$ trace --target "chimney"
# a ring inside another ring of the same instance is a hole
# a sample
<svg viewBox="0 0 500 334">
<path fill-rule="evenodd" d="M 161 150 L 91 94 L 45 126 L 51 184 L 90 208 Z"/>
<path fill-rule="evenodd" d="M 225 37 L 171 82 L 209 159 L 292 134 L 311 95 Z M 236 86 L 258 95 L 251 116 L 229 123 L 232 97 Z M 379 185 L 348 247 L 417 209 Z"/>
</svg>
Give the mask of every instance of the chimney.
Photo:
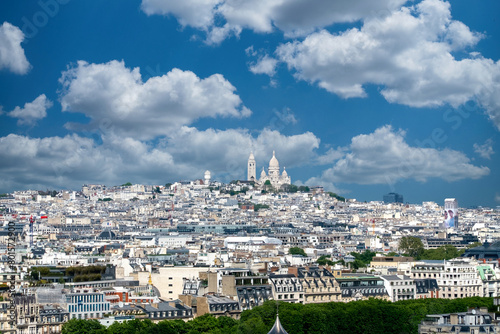
<svg viewBox="0 0 500 334">
<path fill-rule="evenodd" d="M 298 268 L 296 267 L 288 267 L 288 272 L 289 274 L 293 274 L 296 278 L 298 275 Z"/>
<path fill-rule="evenodd" d="M 453 325 L 457 325 L 458 323 L 458 314 L 450 314 L 450 324 Z"/>
</svg>

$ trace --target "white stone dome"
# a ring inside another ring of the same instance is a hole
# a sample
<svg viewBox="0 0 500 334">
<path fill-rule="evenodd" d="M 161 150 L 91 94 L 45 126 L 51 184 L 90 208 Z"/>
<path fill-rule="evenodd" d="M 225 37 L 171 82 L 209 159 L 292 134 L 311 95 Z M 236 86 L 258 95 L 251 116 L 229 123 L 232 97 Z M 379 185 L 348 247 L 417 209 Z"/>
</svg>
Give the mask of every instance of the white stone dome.
<svg viewBox="0 0 500 334">
<path fill-rule="evenodd" d="M 273 156 L 270 161 L 269 164 L 269 168 L 278 168 L 279 170 L 279 163 L 275 156 L 275 151 L 273 151 Z"/>
<path fill-rule="evenodd" d="M 282 174 L 284 177 L 287 177 L 288 175 L 284 166 L 284 170 Z"/>
</svg>

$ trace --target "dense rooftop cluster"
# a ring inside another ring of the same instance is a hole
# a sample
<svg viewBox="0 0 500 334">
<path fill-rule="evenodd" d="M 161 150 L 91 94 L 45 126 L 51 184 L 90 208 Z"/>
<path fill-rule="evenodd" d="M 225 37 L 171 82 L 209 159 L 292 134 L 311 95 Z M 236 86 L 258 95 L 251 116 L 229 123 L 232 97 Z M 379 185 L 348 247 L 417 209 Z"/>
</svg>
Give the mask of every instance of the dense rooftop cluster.
<svg viewBox="0 0 500 334">
<path fill-rule="evenodd" d="M 458 227 L 443 228 L 443 207 L 436 203 L 409 204 L 376 202 L 362 203 L 323 191 L 321 187 L 303 188 L 299 191 L 264 191 L 248 181 L 238 181 L 225 184 L 206 179 L 156 186 L 125 184 L 121 186 L 84 185 L 80 191 L 19 191 L 0 197 L 0 210 L 3 226 L 0 232 L 0 286 L 3 290 L 1 312 L 6 312 L 11 299 L 16 301 L 19 327 L 59 332 L 63 323 L 71 319 L 100 319 L 105 325 L 134 318 L 165 319 L 187 319 L 208 313 L 239 318 L 241 312 L 272 300 L 299 303 L 345 302 L 373 298 L 393 301 L 424 298 L 500 297 L 500 247 L 494 242 L 499 239 L 498 220 L 500 212 L 485 208 L 461 209 Z M 464 257 L 436 260 L 404 256 L 400 240 L 417 237 L 425 249 L 453 248 L 460 254 L 470 246 L 483 245 L 466 251 Z M 15 239 L 15 262 L 9 264 L 9 239 Z M 0 326 L 8 329 L 7 317 L 0 317 Z"/>
</svg>

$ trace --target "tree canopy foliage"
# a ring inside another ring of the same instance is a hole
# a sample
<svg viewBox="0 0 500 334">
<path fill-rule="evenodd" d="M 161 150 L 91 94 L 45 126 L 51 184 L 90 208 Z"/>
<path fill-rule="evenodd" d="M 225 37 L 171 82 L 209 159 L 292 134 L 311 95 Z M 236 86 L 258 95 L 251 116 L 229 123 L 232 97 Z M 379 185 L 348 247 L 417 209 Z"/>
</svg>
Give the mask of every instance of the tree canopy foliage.
<svg viewBox="0 0 500 334">
<path fill-rule="evenodd" d="M 268 209 L 269 207 L 269 205 L 265 204 L 254 204 L 254 211 L 256 212 L 260 210 L 261 209 Z"/>
<path fill-rule="evenodd" d="M 289 254 L 296 255 L 301 255 L 305 257 L 307 257 L 307 255 L 303 249 L 299 247 L 291 247 L 289 250 Z"/>
<path fill-rule="evenodd" d="M 420 238 L 412 236 L 404 236 L 406 237 L 402 237 L 399 243 L 399 249 L 404 253 L 415 258 L 419 257 L 424 251 L 424 246 L 422 241 Z"/>
<path fill-rule="evenodd" d="M 335 198 L 339 201 L 345 202 L 345 198 L 336 194 L 336 193 L 331 192 L 327 192 L 327 194 L 331 197 Z"/>
<path fill-rule="evenodd" d="M 400 241 L 399 245 L 399 249 L 405 254 L 413 257 L 417 260 L 448 260 L 462 256 L 465 250 L 459 250 L 454 246 L 450 245 L 446 245 L 439 247 L 435 249 L 424 249 L 423 243 L 419 238 L 411 236 L 404 236 Z M 471 248 L 476 247 L 482 244 L 478 242 L 470 245 L 466 248 Z"/>
<path fill-rule="evenodd" d="M 435 249 L 429 249 L 425 250 L 419 255 L 417 259 L 420 260 L 424 259 L 429 260 L 448 260 L 459 257 L 464 253 L 464 250 L 459 250 L 455 247 L 451 245 L 445 245 Z"/>
<path fill-rule="evenodd" d="M 432 299 L 405 300 L 394 303 L 387 301 L 375 299 L 345 303 L 336 302 L 317 304 L 296 304 L 279 302 L 280 321 L 289 334 L 338 333 L 369 334 L 418 334 L 418 324 L 429 314 L 461 312 L 467 311 L 468 307 L 488 307 L 489 311 L 494 311 L 493 298 L 472 297 L 459 299 Z M 141 334 L 158 333 L 172 334 L 176 333 L 185 334 L 200 334 L 204 333 L 225 334 L 266 334 L 272 327 L 276 318 L 277 306 L 277 301 L 268 301 L 261 306 L 242 312 L 240 320 L 224 317 L 215 318 L 211 315 L 205 315 L 186 322 L 179 320 L 165 320 L 156 324 L 148 320 L 134 320 L 121 323 L 116 323 L 107 328 L 101 325 L 95 320 L 71 320 L 63 326 L 62 334 L 127 334 L 137 333 Z"/>
<path fill-rule="evenodd" d="M 376 253 L 369 250 L 366 250 L 362 253 L 353 252 L 349 253 L 356 259 L 351 263 L 351 268 L 353 269 L 357 269 L 368 266 L 372 260 Z"/>
<path fill-rule="evenodd" d="M 333 265 L 336 263 L 332 261 L 331 262 L 330 255 L 323 255 L 319 257 L 316 262 L 320 265 Z"/>
</svg>

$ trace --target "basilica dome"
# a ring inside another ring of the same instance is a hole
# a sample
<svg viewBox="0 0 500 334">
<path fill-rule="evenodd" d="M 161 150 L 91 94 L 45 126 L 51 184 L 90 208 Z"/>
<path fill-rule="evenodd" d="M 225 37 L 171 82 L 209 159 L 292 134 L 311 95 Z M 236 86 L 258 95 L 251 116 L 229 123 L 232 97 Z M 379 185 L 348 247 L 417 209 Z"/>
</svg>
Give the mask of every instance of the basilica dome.
<svg viewBox="0 0 500 334">
<path fill-rule="evenodd" d="M 269 164 L 269 168 L 278 168 L 279 170 L 279 163 L 275 156 L 275 151 L 273 151 L 273 156 L 270 161 Z"/>
</svg>

